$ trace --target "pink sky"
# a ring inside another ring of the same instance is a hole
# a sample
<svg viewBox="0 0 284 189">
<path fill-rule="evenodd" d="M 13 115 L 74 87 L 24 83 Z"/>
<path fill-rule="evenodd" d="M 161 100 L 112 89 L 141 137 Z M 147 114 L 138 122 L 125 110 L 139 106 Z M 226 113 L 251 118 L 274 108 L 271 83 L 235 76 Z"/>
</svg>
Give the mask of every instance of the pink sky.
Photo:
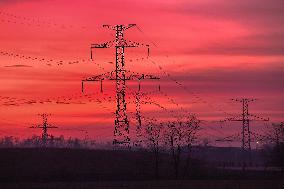
<svg viewBox="0 0 284 189">
<path fill-rule="evenodd" d="M 149 92 L 156 89 L 157 85 L 161 84 L 163 94 L 157 94 L 151 97 L 168 109 L 179 113 L 182 106 L 186 111 L 195 113 L 203 120 L 217 120 L 228 116 L 223 112 L 236 113 L 241 110 L 240 104 L 231 103 L 229 99 L 237 97 L 251 97 L 260 99 L 251 105 L 251 112 L 270 118 L 272 122 L 283 121 L 284 67 L 284 2 L 280 0 L 238 0 L 234 1 L 222 0 L 142 0 L 85 0 L 79 1 L 57 0 L 1 0 L 0 5 L 0 31 L 1 51 L 25 56 L 25 58 L 13 57 L 0 53 L 0 96 L 39 100 L 63 96 L 80 96 L 81 80 L 86 77 L 114 70 L 114 49 L 96 51 L 96 64 L 91 64 L 89 52 L 90 44 L 108 41 L 114 38 L 114 33 L 102 28 L 102 24 L 122 24 L 135 23 L 140 27 L 129 29 L 125 35 L 127 39 L 151 44 L 151 58 L 146 60 L 146 49 L 127 49 L 126 54 L 127 69 L 134 71 L 154 74 L 161 77 L 161 82 L 145 83 L 143 89 Z M 40 133 L 26 128 L 40 121 L 36 114 L 46 112 L 52 114 L 50 122 L 61 127 L 51 134 L 84 137 L 84 133 L 78 130 L 88 130 L 89 137 L 99 140 L 112 138 L 114 113 L 114 84 L 105 83 L 105 95 L 112 97 L 112 101 L 107 102 L 102 99 L 103 95 L 98 93 L 93 99 L 100 98 L 103 103 L 93 102 L 88 103 L 85 98 L 79 99 L 86 104 L 58 104 L 52 103 L 15 106 L 1 106 L 1 135 L 29 136 Z M 203 136 L 209 138 L 221 133 L 225 135 L 242 131 L 238 125 L 221 129 L 218 125 L 209 127 L 204 125 Z M 168 117 L 169 113 L 162 110 L 155 106 L 145 105 L 141 109 L 145 117 L 157 111 L 160 118 Z M 89 84 L 86 93 L 99 92 L 99 85 Z M 131 117 L 135 111 L 130 93 L 128 109 Z M 264 123 L 258 122 L 252 125 L 253 130 L 264 127 Z M 67 64 L 82 59 L 78 64 Z M 26 67 L 16 67 L 12 65 L 29 65 Z M 133 129 L 136 121 L 131 118 Z M 64 61 L 64 65 L 56 65 L 60 61 Z M 165 76 L 164 72 L 171 75 L 171 78 Z M 182 85 L 175 84 L 175 80 L 179 81 Z M 136 89 L 133 82 L 132 91 Z"/>
</svg>

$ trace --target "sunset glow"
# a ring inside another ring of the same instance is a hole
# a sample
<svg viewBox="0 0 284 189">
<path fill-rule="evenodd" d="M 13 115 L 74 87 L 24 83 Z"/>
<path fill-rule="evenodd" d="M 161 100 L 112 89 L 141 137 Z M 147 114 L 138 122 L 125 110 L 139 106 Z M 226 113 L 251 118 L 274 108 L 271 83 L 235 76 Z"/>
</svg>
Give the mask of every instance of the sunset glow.
<svg viewBox="0 0 284 189">
<path fill-rule="evenodd" d="M 87 137 L 100 141 L 112 141 L 116 105 L 114 82 L 108 81 L 103 83 L 103 93 L 100 93 L 100 83 L 87 83 L 84 97 L 81 92 L 81 79 L 115 70 L 115 48 L 94 50 L 95 59 L 90 61 L 90 45 L 115 39 L 115 32 L 104 28 L 102 24 L 138 24 L 125 32 L 125 38 L 150 45 L 150 55 L 147 59 L 147 48 L 126 48 L 126 68 L 131 71 L 156 75 L 160 77 L 160 81 L 142 81 L 142 91 L 150 93 L 152 100 L 162 105 L 167 111 L 157 106 L 149 104 L 141 104 L 142 115 L 146 117 L 157 116 L 161 121 L 177 115 L 196 114 L 199 119 L 205 120 L 201 134 L 203 138 L 218 138 L 220 134 L 231 135 L 242 131 L 239 123 L 221 126 L 213 121 L 221 120 L 230 115 L 240 114 L 242 110 L 241 104 L 229 100 L 237 97 L 257 98 L 257 101 L 250 104 L 250 112 L 270 118 L 270 122 L 283 122 L 284 112 L 284 63 L 284 0 L 239 0 L 235 1 L 221 0 L 122 0 L 84 0 L 80 1 L 60 0 L 0 0 L 0 7 L 0 78 L 1 113 L 0 126 L 0 136 L 28 137 L 34 134 L 40 134 L 40 130 L 29 129 L 30 126 L 40 123 L 39 113 L 51 113 L 50 123 L 60 128 L 49 131 L 56 136 L 60 135 L 83 138 Z M 127 108 L 130 121 L 130 130 L 136 127 L 135 113 L 135 100 L 132 94 L 138 87 L 138 82 L 130 81 L 127 90 Z M 263 133 L 269 123 L 253 122 L 252 129 Z M 59 103 L 67 99 L 68 104 Z M 38 103 L 25 103 L 33 100 Z M 158 91 L 159 84 L 162 89 Z"/>
</svg>

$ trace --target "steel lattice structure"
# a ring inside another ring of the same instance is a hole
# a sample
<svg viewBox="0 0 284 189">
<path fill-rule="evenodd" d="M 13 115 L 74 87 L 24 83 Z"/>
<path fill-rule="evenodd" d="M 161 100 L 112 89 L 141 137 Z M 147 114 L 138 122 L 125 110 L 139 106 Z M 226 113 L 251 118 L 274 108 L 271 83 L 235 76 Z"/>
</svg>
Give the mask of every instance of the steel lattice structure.
<svg viewBox="0 0 284 189">
<path fill-rule="evenodd" d="M 249 103 L 252 102 L 256 101 L 256 99 L 242 98 L 240 99 L 231 99 L 231 100 L 242 103 L 242 114 L 235 117 L 228 118 L 224 120 L 220 121 L 222 122 L 227 121 L 238 121 L 242 122 L 242 130 L 241 134 L 242 138 L 242 147 L 243 151 L 251 151 L 251 135 L 252 133 L 250 129 L 250 121 L 269 121 L 269 119 L 267 118 L 263 118 L 253 114 L 249 113 Z"/>
<path fill-rule="evenodd" d="M 101 93 L 102 91 L 102 83 L 104 79 L 112 80 L 116 80 L 116 103 L 117 105 L 116 110 L 116 114 L 114 130 L 114 139 L 113 144 L 116 145 L 116 144 L 129 145 L 130 144 L 129 129 L 129 120 L 127 114 L 127 105 L 125 97 L 126 91 L 126 81 L 129 80 L 138 80 L 138 81 L 146 79 L 160 79 L 152 75 L 148 75 L 127 71 L 125 68 L 125 48 L 138 47 L 142 46 L 147 47 L 148 51 L 148 57 L 149 55 L 149 45 L 144 44 L 125 40 L 124 36 L 124 32 L 128 29 L 135 26 L 135 24 L 131 24 L 127 25 L 117 25 L 113 26 L 107 25 L 103 25 L 103 27 L 116 31 L 116 36 L 115 40 L 100 44 L 91 44 L 91 59 L 93 59 L 93 54 L 92 50 L 96 48 L 109 48 L 114 45 L 116 53 L 116 64 L 115 71 L 109 72 L 82 80 L 82 92 L 84 92 L 84 82 L 97 81 L 101 81 Z"/>
</svg>

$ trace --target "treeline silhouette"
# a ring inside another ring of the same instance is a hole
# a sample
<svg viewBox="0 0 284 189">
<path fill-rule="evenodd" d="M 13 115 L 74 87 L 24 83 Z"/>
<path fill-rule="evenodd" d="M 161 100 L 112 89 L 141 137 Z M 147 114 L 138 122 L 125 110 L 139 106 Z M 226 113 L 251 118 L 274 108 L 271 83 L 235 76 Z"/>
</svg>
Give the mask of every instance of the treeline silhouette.
<svg viewBox="0 0 284 189">
<path fill-rule="evenodd" d="M 11 136 L 5 136 L 1 138 L 0 139 L 0 148 L 70 148 L 74 149 L 87 148 L 91 148 L 95 145 L 95 141 L 68 137 L 70 138 L 64 138 L 63 134 L 62 136 L 57 137 L 50 135 L 47 141 L 43 142 L 42 137 L 34 135 L 32 137 L 20 140 L 21 139 Z M 109 144 L 105 144 L 106 147 Z M 97 146 L 100 145 L 99 143 Z"/>
</svg>

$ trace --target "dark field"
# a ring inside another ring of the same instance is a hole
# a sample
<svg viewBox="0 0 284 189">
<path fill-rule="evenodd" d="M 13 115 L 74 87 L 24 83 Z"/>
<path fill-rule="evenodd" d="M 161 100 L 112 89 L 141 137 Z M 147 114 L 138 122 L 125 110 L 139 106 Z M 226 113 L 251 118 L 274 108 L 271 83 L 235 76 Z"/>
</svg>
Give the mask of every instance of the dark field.
<svg viewBox="0 0 284 189">
<path fill-rule="evenodd" d="M 180 168 L 180 174 L 178 180 L 174 180 L 175 178 L 171 158 L 166 154 L 161 154 L 160 167 L 160 181 L 155 181 L 155 170 L 153 154 L 149 152 L 93 150 L 75 149 L 12 149 L 0 149 L 0 189 L 13 188 L 22 189 L 44 188 L 59 189 L 110 188 L 123 188 L 148 189 L 161 188 L 165 189 L 170 188 L 180 189 L 185 188 L 196 188 L 200 189 L 207 188 L 216 188 L 243 189 L 256 188 L 260 189 L 264 188 L 273 189 L 284 188 L 284 183 L 280 173 L 257 171 L 248 171 L 244 172 L 240 171 L 224 170 L 217 169 L 203 162 L 192 160 L 188 171 L 184 171 L 182 164 Z"/>
<path fill-rule="evenodd" d="M 204 181 L 200 180 L 196 181 L 197 180 L 191 181 L 168 181 L 162 180 L 164 181 L 126 181 L 122 182 L 116 181 L 99 182 L 75 183 L 74 182 L 68 183 L 21 183 L 9 184 L 7 183 L 1 184 L 1 189 L 255 189 L 253 188 L 262 189 L 283 189 L 284 185 L 283 181 L 248 181 L 240 181 L 228 180 L 224 181 L 208 180 Z"/>
</svg>

